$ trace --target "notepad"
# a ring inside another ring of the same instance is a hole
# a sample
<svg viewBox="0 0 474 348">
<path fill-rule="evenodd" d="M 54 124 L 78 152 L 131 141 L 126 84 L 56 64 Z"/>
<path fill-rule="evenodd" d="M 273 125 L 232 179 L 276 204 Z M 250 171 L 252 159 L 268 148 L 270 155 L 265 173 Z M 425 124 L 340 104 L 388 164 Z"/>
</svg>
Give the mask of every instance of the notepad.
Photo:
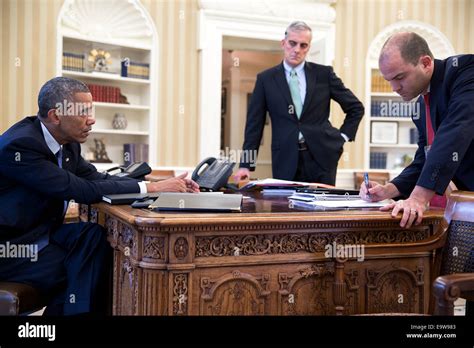
<svg viewBox="0 0 474 348">
<path fill-rule="evenodd" d="M 241 212 L 242 194 L 227 194 L 205 193 L 171 193 L 167 192 L 160 194 L 156 201 L 151 204 L 148 208 L 161 211 L 209 211 L 216 212 Z"/>
</svg>

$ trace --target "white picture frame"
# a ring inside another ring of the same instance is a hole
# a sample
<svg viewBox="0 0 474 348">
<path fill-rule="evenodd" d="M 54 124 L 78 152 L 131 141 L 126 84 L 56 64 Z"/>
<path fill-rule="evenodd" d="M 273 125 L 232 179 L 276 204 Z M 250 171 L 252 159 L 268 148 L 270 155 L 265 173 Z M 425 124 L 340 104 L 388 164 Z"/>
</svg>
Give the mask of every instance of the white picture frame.
<svg viewBox="0 0 474 348">
<path fill-rule="evenodd" d="M 372 121 L 371 126 L 371 143 L 376 144 L 398 144 L 398 123 L 396 122 Z"/>
</svg>

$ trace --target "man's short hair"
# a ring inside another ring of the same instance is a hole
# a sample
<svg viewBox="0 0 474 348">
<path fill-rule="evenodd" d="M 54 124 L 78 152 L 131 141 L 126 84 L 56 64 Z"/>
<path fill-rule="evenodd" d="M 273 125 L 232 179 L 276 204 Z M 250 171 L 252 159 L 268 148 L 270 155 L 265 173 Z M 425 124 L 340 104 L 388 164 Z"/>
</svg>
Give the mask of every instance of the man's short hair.
<svg viewBox="0 0 474 348">
<path fill-rule="evenodd" d="M 414 65 L 417 65 L 419 58 L 423 56 L 427 55 L 434 59 L 434 57 L 430 49 L 426 40 L 415 32 L 410 32 L 405 35 L 396 38 L 396 41 L 390 44 L 398 48 L 401 56 L 406 63 L 410 63 Z M 385 46 L 389 43 L 393 36 L 391 36 L 384 44 L 381 51 L 380 60 L 385 54 Z"/>
<path fill-rule="evenodd" d="M 301 21 L 295 21 L 291 23 L 290 23 L 288 27 L 286 28 L 285 33 L 285 40 L 287 37 L 289 32 L 292 31 L 309 31 L 312 37 L 312 30 L 305 22 Z"/>
<path fill-rule="evenodd" d="M 72 102 L 75 93 L 90 93 L 89 89 L 83 82 L 73 79 L 65 77 L 55 77 L 44 84 L 41 88 L 38 97 L 38 105 L 39 109 L 38 114 L 41 118 L 46 118 L 49 110 L 56 108 L 58 104 L 62 104 L 65 102 L 63 101 Z"/>
</svg>

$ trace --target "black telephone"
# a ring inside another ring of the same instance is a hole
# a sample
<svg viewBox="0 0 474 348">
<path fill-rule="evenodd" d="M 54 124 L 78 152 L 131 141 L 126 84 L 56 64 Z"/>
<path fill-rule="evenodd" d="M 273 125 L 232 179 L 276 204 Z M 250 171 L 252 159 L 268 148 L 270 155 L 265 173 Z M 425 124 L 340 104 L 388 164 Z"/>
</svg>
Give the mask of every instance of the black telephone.
<svg viewBox="0 0 474 348">
<path fill-rule="evenodd" d="M 145 162 L 136 162 L 131 164 L 127 167 L 117 167 L 111 168 L 107 170 L 108 173 L 112 173 L 114 171 L 119 170 L 119 172 L 114 174 L 110 174 L 119 177 L 127 177 L 137 179 L 143 179 L 145 175 L 149 174 L 152 170 L 149 165 Z"/>
<path fill-rule="evenodd" d="M 209 157 L 200 162 L 192 174 L 192 179 L 199 185 L 201 190 L 212 191 L 216 191 L 227 184 L 227 182 L 232 173 L 235 163 L 229 161 L 225 159 L 218 159 L 211 157 Z"/>
</svg>

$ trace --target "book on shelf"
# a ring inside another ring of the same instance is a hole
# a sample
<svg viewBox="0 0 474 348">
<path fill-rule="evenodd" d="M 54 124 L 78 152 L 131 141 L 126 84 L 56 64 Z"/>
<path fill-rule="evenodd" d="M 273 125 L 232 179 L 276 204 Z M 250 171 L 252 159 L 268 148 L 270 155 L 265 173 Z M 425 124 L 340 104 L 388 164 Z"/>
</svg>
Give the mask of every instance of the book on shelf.
<svg viewBox="0 0 474 348">
<path fill-rule="evenodd" d="M 379 93 L 388 93 L 392 92 L 392 89 L 389 83 L 384 79 L 379 70 L 375 69 L 372 70 L 371 81 L 371 88 L 372 92 Z"/>
<path fill-rule="evenodd" d="M 123 145 L 124 149 L 124 165 L 128 166 L 129 165 L 135 162 L 148 162 L 148 155 L 149 145 L 141 143 L 126 143 Z"/>
<path fill-rule="evenodd" d="M 416 103 L 414 102 L 406 102 L 399 100 L 387 99 L 382 100 L 371 100 L 371 117 L 388 117 L 407 118 L 411 118 L 416 111 L 415 107 Z"/>
<path fill-rule="evenodd" d="M 419 139 L 419 133 L 417 128 L 413 127 L 414 128 L 410 128 L 409 132 L 410 144 L 417 144 Z"/>
<path fill-rule="evenodd" d="M 373 169 L 386 169 L 387 167 L 387 153 L 383 152 L 371 152 L 370 155 L 370 168 Z"/>
<path fill-rule="evenodd" d="M 141 63 L 128 60 L 122 60 L 121 65 L 121 76 L 123 77 L 136 78 L 145 79 L 149 79 L 149 64 L 147 63 Z"/>
<path fill-rule="evenodd" d="M 71 71 L 84 72 L 85 71 L 84 62 L 84 54 L 80 54 L 68 52 L 63 52 L 62 69 L 65 70 Z"/>
<path fill-rule="evenodd" d="M 120 95 L 121 93 L 120 88 L 116 87 L 108 86 L 93 84 L 87 84 L 88 87 L 93 97 L 93 101 L 98 102 L 116 103 L 120 103 Z"/>
</svg>

